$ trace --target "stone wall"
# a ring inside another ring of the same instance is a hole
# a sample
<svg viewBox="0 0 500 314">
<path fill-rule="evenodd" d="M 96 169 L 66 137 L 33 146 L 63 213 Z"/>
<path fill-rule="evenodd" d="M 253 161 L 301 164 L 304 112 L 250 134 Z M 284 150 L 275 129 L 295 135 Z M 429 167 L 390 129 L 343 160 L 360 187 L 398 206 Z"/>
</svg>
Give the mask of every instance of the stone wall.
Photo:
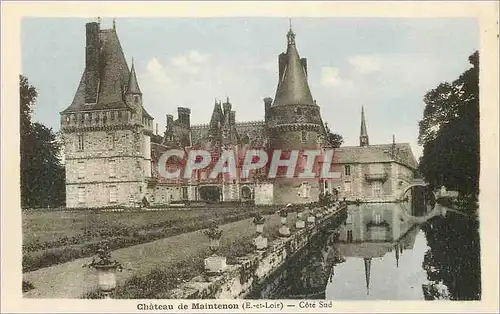
<svg viewBox="0 0 500 314">
<path fill-rule="evenodd" d="M 66 208 L 96 208 L 105 207 L 124 206 L 128 207 L 133 205 L 131 202 L 131 196 L 134 202 L 140 201 L 145 193 L 146 187 L 144 183 L 139 181 L 131 182 L 114 182 L 98 183 L 76 184 L 66 184 Z"/>
<path fill-rule="evenodd" d="M 157 185 L 154 187 L 148 188 L 147 194 L 146 196 L 151 205 L 165 205 L 169 202 L 176 201 L 182 201 L 182 185 Z"/>
<path fill-rule="evenodd" d="M 255 205 L 269 205 L 274 204 L 274 197 L 273 199 L 274 188 L 273 184 L 269 183 L 259 183 L 255 185 L 254 192 L 254 197 Z"/>
<path fill-rule="evenodd" d="M 294 256 L 298 252 L 305 247 L 316 234 L 327 227 L 338 213 L 338 211 L 318 219 L 316 224 L 305 229 L 301 229 L 294 232 L 289 238 L 281 238 L 271 242 L 266 251 L 255 251 L 239 259 L 237 265 L 228 265 L 226 270 L 222 275 L 205 278 L 201 276 L 196 277 L 172 291 L 170 298 L 175 299 L 241 299 L 246 297 L 255 289 L 266 282 L 267 279 Z M 345 207 L 339 210 L 345 210 Z"/>
<path fill-rule="evenodd" d="M 97 128 L 91 131 L 78 131 L 64 133 L 64 138 L 66 182 L 67 199 L 66 203 L 68 208 L 86 207 L 131 206 L 131 196 L 134 202 L 140 202 L 146 193 L 145 177 L 151 176 L 151 160 L 150 136 L 127 128 L 105 130 Z"/>
<path fill-rule="evenodd" d="M 348 200 L 354 201 L 359 198 L 362 201 L 374 202 L 387 201 L 394 201 L 399 194 L 399 191 L 410 184 L 413 179 L 413 170 L 394 162 L 387 162 L 385 163 L 372 163 L 350 164 L 350 175 L 346 175 L 344 165 L 342 166 L 343 175 L 339 198 L 341 199 L 344 197 Z M 387 174 L 387 178 L 383 180 L 367 180 L 366 175 L 370 173 L 370 167 L 377 164 Z"/>
<path fill-rule="evenodd" d="M 317 202 L 319 199 L 319 195 L 322 190 L 321 186 L 318 179 L 280 179 L 276 181 L 274 187 L 274 204 L 281 205 L 285 205 L 289 203 L 296 204 L 308 203 Z"/>
</svg>

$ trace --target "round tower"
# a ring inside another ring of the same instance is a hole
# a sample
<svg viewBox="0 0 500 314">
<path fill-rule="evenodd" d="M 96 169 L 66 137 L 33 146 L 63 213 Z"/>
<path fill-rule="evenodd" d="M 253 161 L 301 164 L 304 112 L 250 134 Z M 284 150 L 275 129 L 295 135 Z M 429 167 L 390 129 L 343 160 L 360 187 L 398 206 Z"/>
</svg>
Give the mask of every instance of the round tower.
<svg viewBox="0 0 500 314">
<path fill-rule="evenodd" d="M 286 152 L 296 150 L 303 152 L 307 150 L 320 150 L 324 136 L 324 130 L 319 107 L 313 99 L 307 80 L 307 60 L 299 56 L 295 42 L 295 35 L 291 28 L 287 34 L 287 51 L 279 55 L 278 61 L 279 65 L 279 75 L 276 95 L 273 102 L 267 111 L 267 124 L 270 143 L 270 148 L 275 151 L 280 149 Z M 292 178 L 283 178 L 279 170 L 274 189 L 274 200 L 276 204 L 287 203 L 306 203 L 318 201 L 319 195 L 319 178 L 313 178 L 303 179 L 296 176 Z M 298 164 L 304 165 L 306 157 L 299 153 Z M 284 153 L 281 159 L 288 159 L 290 154 Z"/>
</svg>

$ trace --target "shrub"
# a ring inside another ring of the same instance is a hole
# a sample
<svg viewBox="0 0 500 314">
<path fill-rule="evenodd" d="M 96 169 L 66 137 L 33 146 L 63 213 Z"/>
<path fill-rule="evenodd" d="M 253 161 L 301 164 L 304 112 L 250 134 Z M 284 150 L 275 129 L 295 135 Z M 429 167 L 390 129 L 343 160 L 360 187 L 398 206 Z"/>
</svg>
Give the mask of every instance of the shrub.
<svg viewBox="0 0 500 314">
<path fill-rule="evenodd" d="M 25 292 L 31 291 L 29 290 L 35 289 L 35 288 L 31 282 L 23 280 L 22 283 L 22 290 L 23 294 Z"/>
</svg>

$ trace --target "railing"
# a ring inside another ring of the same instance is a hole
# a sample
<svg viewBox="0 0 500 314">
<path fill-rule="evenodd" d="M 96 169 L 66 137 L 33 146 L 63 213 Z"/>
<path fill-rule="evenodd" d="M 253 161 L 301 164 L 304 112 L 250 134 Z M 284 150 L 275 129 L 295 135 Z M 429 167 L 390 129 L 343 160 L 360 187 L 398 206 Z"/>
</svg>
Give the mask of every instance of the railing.
<svg viewBox="0 0 500 314">
<path fill-rule="evenodd" d="M 368 181 L 383 181 L 387 180 L 388 176 L 387 172 L 378 172 L 376 173 L 366 173 L 365 175 L 365 179 Z"/>
</svg>

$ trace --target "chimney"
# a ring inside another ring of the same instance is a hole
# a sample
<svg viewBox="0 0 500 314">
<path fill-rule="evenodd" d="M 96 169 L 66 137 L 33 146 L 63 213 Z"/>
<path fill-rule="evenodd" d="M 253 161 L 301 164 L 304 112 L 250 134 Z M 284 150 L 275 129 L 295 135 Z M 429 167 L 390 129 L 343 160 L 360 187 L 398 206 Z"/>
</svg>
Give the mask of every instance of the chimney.
<svg viewBox="0 0 500 314">
<path fill-rule="evenodd" d="M 156 124 L 156 135 L 158 135 L 158 128 L 159 124 L 157 122 Z"/>
<path fill-rule="evenodd" d="M 182 107 L 178 107 L 178 118 L 179 122 L 185 126 L 186 128 L 190 128 L 190 116 L 191 110 L 188 108 Z"/>
<path fill-rule="evenodd" d="M 85 76 L 85 103 L 96 103 L 98 94 L 99 66 L 100 41 L 99 37 L 100 29 L 99 23 L 96 22 L 86 23 L 86 53 Z"/>
</svg>

